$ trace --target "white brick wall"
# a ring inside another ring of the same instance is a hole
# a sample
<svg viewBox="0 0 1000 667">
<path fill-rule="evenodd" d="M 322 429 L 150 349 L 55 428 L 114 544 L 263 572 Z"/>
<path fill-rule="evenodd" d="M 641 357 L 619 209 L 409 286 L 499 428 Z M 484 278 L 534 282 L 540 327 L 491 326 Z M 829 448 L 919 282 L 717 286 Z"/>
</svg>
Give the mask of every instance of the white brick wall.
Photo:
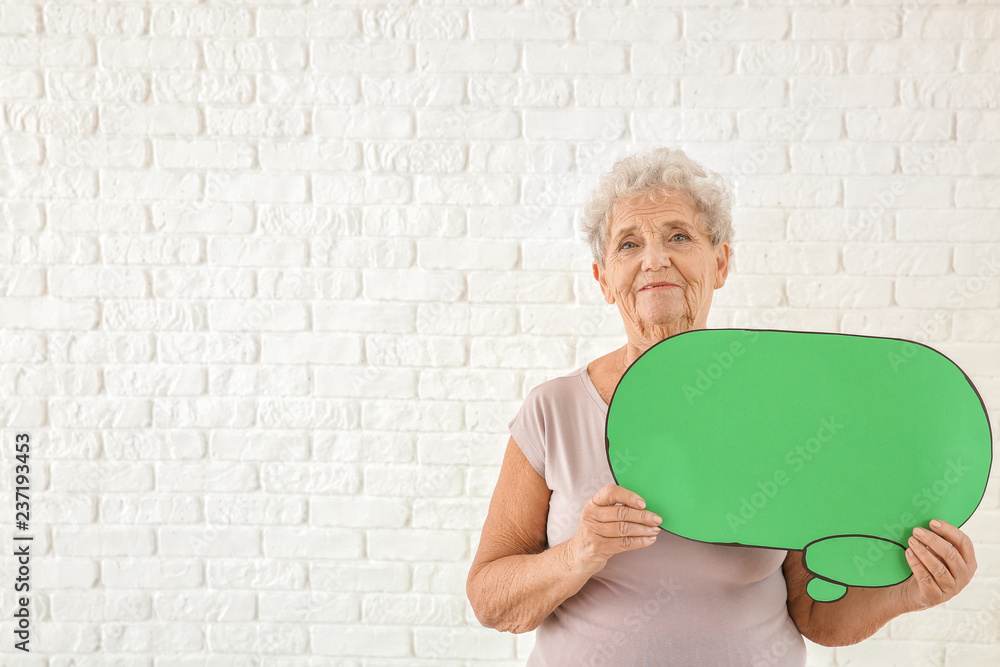
<svg viewBox="0 0 1000 667">
<path fill-rule="evenodd" d="M 927 340 L 967 369 L 996 418 L 1000 409 L 1000 10 L 996 2 L 575 0 L 445 2 L 341 0 L 73 1 L 3 0 L 0 7 L 0 450 L 4 545 L 13 533 L 13 443 L 18 431 L 32 435 L 32 655 L 12 649 L 13 558 L 0 558 L 0 664 L 36 666 L 521 665 L 534 639 L 480 628 L 465 599 L 464 584 L 507 438 L 506 424 L 530 388 L 623 344 L 618 311 L 602 302 L 575 227 L 584 197 L 617 155 L 651 145 L 679 146 L 725 176 L 736 195 L 737 257 L 728 286 L 717 294 L 709 325 L 838 331 Z M 1000 662 L 1000 488 L 995 479 L 968 530 L 977 546 L 980 571 L 967 590 L 944 606 L 895 620 L 866 643 L 839 650 L 810 646 L 809 665 L 987 666 Z"/>
</svg>

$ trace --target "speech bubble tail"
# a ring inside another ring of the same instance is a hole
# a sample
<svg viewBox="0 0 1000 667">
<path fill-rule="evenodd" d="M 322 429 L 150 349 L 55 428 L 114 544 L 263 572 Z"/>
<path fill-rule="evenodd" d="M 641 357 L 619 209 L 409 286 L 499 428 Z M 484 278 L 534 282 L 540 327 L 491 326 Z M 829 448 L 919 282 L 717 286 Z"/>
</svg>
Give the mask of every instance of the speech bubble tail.
<svg viewBox="0 0 1000 667">
<path fill-rule="evenodd" d="M 807 594 L 814 600 L 818 602 L 832 602 L 840 599 L 846 594 L 847 590 L 846 586 L 818 578 L 812 578 L 807 585 Z"/>
</svg>

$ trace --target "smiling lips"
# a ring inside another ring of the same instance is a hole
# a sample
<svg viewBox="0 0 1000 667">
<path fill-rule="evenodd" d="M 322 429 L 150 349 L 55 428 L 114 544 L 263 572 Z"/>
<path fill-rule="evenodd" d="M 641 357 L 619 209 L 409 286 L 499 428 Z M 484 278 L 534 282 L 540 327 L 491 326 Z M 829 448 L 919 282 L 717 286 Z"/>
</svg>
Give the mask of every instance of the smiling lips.
<svg viewBox="0 0 1000 667">
<path fill-rule="evenodd" d="M 654 282 L 656 283 L 651 283 L 643 287 L 638 291 L 659 291 L 667 289 L 671 287 L 677 287 L 673 284 L 668 282 Z"/>
</svg>

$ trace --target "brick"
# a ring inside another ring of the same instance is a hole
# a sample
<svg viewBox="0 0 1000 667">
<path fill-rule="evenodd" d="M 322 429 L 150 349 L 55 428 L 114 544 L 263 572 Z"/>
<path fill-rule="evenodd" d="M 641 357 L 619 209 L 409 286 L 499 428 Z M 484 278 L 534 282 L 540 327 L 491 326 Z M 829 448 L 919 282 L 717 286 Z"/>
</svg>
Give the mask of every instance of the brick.
<svg viewBox="0 0 1000 667">
<path fill-rule="evenodd" d="M 836 273 L 839 267 L 839 254 L 836 248 L 821 244 L 783 244 L 747 242 L 740 244 L 740 274 L 762 274 L 766 275 L 779 274 L 807 275 L 812 274 L 826 275 Z"/>
<path fill-rule="evenodd" d="M 354 367 L 315 368 L 313 372 L 315 391 L 317 396 L 408 398 L 416 398 L 417 371 L 410 369 L 384 368 L 370 365 Z"/>
<path fill-rule="evenodd" d="M 138 558 L 101 560 L 101 582 L 107 588 L 151 589 L 188 588 L 196 588 L 202 584 L 202 563 L 194 562 L 189 559 L 166 559 L 158 556 L 151 558 Z"/>
<path fill-rule="evenodd" d="M 856 8 L 850 12 L 840 11 L 836 8 L 798 8 L 792 13 L 791 38 L 798 40 L 886 40 L 901 36 L 901 12 L 896 9 L 882 9 Z"/>
<path fill-rule="evenodd" d="M 401 500 L 361 496 L 331 496 L 327 497 L 312 497 L 309 501 L 310 524 L 314 526 L 332 526 L 348 528 L 398 528 L 404 526 L 409 520 L 409 503 L 405 500 Z"/>
<path fill-rule="evenodd" d="M 495 9 L 491 8 L 475 8 L 470 11 L 469 20 L 472 37 L 476 40 L 569 40 L 572 30 L 572 18 L 565 13 L 546 8 L 519 8 L 515 12 L 508 8 Z"/>
<path fill-rule="evenodd" d="M 519 64 L 519 50 L 515 45 L 504 42 L 494 42 L 482 41 L 465 43 L 456 41 L 454 42 L 426 42 L 418 43 L 416 49 L 416 69 L 421 72 L 500 72 L 513 72 Z"/>
<path fill-rule="evenodd" d="M 449 626 L 461 624 L 465 606 L 465 601 L 457 596 L 431 595 L 370 594 L 365 596 L 362 605 L 362 621 L 374 625 L 407 625 L 411 626 L 432 625 L 442 625 Z"/>
<path fill-rule="evenodd" d="M 435 497 L 460 495 L 463 487 L 463 477 L 460 469 L 452 466 L 429 467 L 422 464 L 417 466 L 394 465 L 390 466 L 376 465 L 366 465 L 364 472 L 364 491 L 367 496 L 418 497 Z"/>
<path fill-rule="evenodd" d="M 5 90 L 5 99 L 37 99 L 42 97 L 43 83 L 39 72 L 16 71 L 0 73 L 0 86 Z"/>
<path fill-rule="evenodd" d="M 37 33 L 41 24 L 39 8 L 23 4 L 21 5 L 9 5 L 0 9 L 0 34 L 11 35 L 24 35 Z"/>
<path fill-rule="evenodd" d="M 206 582 L 212 588 L 244 590 L 278 590 L 301 589 L 305 587 L 306 577 L 306 564 L 281 560 L 259 558 L 251 559 L 231 559 L 219 558 L 208 561 L 206 569 Z"/>
<path fill-rule="evenodd" d="M 457 531 L 400 529 L 391 531 L 369 530 L 367 534 L 367 550 L 370 558 L 378 560 L 398 559 L 407 561 L 418 560 L 429 561 L 460 560 L 465 557 L 467 540 L 463 534 Z"/>
<path fill-rule="evenodd" d="M 933 343 L 949 339 L 952 328 L 953 316 L 942 310 L 913 310 L 895 309 L 891 314 L 869 313 L 861 311 L 845 313 L 842 320 L 842 331 L 864 335 L 893 338 L 900 338 Z"/>
<path fill-rule="evenodd" d="M 253 620 L 256 607 L 256 595 L 252 592 L 196 591 L 158 592 L 153 595 L 153 605 L 158 619 L 170 622 L 237 622 Z"/>
<path fill-rule="evenodd" d="M 231 654 L 244 652 L 258 655 L 272 653 L 301 654 L 305 652 L 309 642 L 308 629 L 285 623 L 263 623 L 258 620 L 247 623 L 230 623 L 209 625 L 206 635 L 209 650 L 215 653 Z"/>
<path fill-rule="evenodd" d="M 362 401 L 363 428 L 376 430 L 423 431 L 458 429 L 463 423 L 463 410 L 459 403 L 453 402 L 424 400 L 419 403 L 390 399 L 380 401 L 374 400 Z"/>
<path fill-rule="evenodd" d="M 362 22 L 365 36 L 371 38 L 389 38 L 431 41 L 440 40 L 456 40 L 465 36 L 466 32 L 465 12 L 460 9 L 444 9 L 437 7 L 426 9 L 402 8 L 397 6 L 367 9 L 362 11 Z"/>
<path fill-rule="evenodd" d="M 995 6 L 978 8 L 974 7 L 961 11 L 950 8 L 942 9 L 911 8 L 903 17 L 903 37 L 927 40 L 986 40 L 1000 38 L 1000 14 Z"/>
<path fill-rule="evenodd" d="M 263 530 L 263 551 L 266 556 L 280 558 L 314 558 L 318 555 L 328 559 L 363 559 L 363 534 L 361 530 L 310 527 L 306 528 L 288 527 L 268 527 Z"/>
<path fill-rule="evenodd" d="M 829 207 L 841 205 L 841 183 L 837 178 L 805 176 L 799 176 L 791 182 L 785 177 L 778 177 L 766 175 L 751 175 L 737 178 L 735 184 L 735 198 L 742 206 L 765 207 L 795 206 L 800 207 Z"/>
<path fill-rule="evenodd" d="M 738 133 L 739 138 L 754 141 L 833 141 L 841 138 L 841 113 L 823 109 L 820 103 L 821 97 L 817 96 L 808 105 L 792 110 L 746 110 L 736 112 Z M 714 111 L 705 111 L 707 115 L 719 113 Z"/>
<path fill-rule="evenodd" d="M 627 56 L 624 47 L 616 45 L 600 44 L 553 44 L 540 42 L 525 44 L 525 69 L 532 74 L 587 72 L 591 74 L 612 74 L 625 72 Z"/>
<path fill-rule="evenodd" d="M 706 76 L 695 78 L 686 78 L 681 80 L 681 102 L 685 108 L 717 108 L 780 107 L 786 105 L 786 93 L 784 80 L 777 78 Z"/>
<path fill-rule="evenodd" d="M 889 77 L 879 76 L 859 76 L 846 77 L 812 76 L 798 76 L 790 78 L 790 98 L 792 106 L 803 106 L 816 109 L 880 108 L 897 106 L 900 95 L 897 80 Z"/>
<path fill-rule="evenodd" d="M 304 522 L 306 517 L 306 501 L 298 497 L 279 497 L 259 495 L 246 495 L 232 496 L 210 495 L 206 497 L 205 508 L 206 520 L 211 523 L 231 525 L 292 525 Z"/>
<path fill-rule="evenodd" d="M 252 41 L 236 41 L 222 39 L 203 41 L 205 67 L 209 70 L 236 71 L 296 71 L 305 69 L 308 58 L 308 45 L 287 40 L 257 38 Z"/>
<path fill-rule="evenodd" d="M 787 285 L 788 304 L 793 307 L 854 309 L 871 308 L 886 308 L 891 305 L 892 297 L 893 281 L 889 279 L 868 278 L 863 280 L 839 277 L 825 277 L 813 279 L 800 279 L 790 280 Z M 900 302 L 899 305 L 909 305 Z"/>
<path fill-rule="evenodd" d="M 303 623 L 357 623 L 360 619 L 360 605 L 356 596 L 352 595 L 321 593 L 294 593 L 273 592 L 260 594 L 260 620 L 286 623 L 291 621 Z"/>
<path fill-rule="evenodd" d="M 102 523 L 148 525 L 160 523 L 180 524 L 200 522 L 203 518 L 201 499 L 182 496 L 158 496 L 136 497 L 128 495 L 111 495 L 103 494 L 100 501 L 100 515 Z"/>
<path fill-rule="evenodd" d="M 150 619 L 152 608 L 152 597 L 146 592 L 96 591 L 56 591 L 51 594 L 51 612 L 53 620 L 64 621 L 79 621 L 102 622 L 114 621 L 125 622 L 146 621 Z"/>
<path fill-rule="evenodd" d="M 465 284 L 464 277 L 458 273 L 429 270 L 424 271 L 406 270 L 382 270 L 372 269 L 363 271 L 363 291 L 366 298 L 373 299 L 412 301 L 455 301 L 465 294 Z"/>
<path fill-rule="evenodd" d="M 368 42 L 329 40 L 319 40 L 312 44 L 310 61 L 318 71 L 365 73 L 374 72 L 408 72 L 412 70 L 414 63 L 413 45 L 398 41 L 375 40 Z"/>
<path fill-rule="evenodd" d="M 414 652 L 418 657 L 441 658 L 470 658 L 498 660 L 514 658 L 514 637 L 501 634 L 482 628 L 451 628 L 419 627 L 414 629 Z"/>
<path fill-rule="evenodd" d="M 266 433 L 248 434 L 238 431 L 214 431 L 211 438 L 210 453 L 212 458 L 244 461 L 289 460 L 299 461 L 307 459 L 309 446 L 305 435 L 300 433 L 284 433 L 271 431 Z"/>
<path fill-rule="evenodd" d="M 272 364 L 355 364 L 361 362 L 362 339 L 354 335 L 318 335 L 309 333 L 299 334 L 265 334 L 261 336 L 261 362 Z"/>
<path fill-rule="evenodd" d="M 244 492 L 258 490 L 258 467 L 250 464 L 214 463 L 201 461 L 196 463 L 178 462 L 167 462 L 156 463 L 156 485 L 158 489 L 173 492 L 195 491 L 202 492 Z"/>
<path fill-rule="evenodd" d="M 162 556 L 187 556 L 202 559 L 221 557 L 252 557 L 261 555 L 261 529 L 256 527 L 231 526 L 227 524 L 209 523 L 208 525 L 180 526 L 160 526 L 157 531 L 158 554 Z"/>
<path fill-rule="evenodd" d="M 489 506 L 489 499 L 475 500 L 464 498 L 460 500 L 444 499 L 427 499 L 417 498 L 414 503 L 412 524 L 416 528 L 431 528 L 481 531 Z"/>
<path fill-rule="evenodd" d="M 599 138 L 606 142 L 620 139 L 627 128 L 626 117 L 619 111 L 605 111 L 573 109 L 557 110 L 529 110 L 525 112 L 524 131 L 525 137 L 531 140 L 558 140 Z"/>
<path fill-rule="evenodd" d="M 95 526 L 79 527 L 58 527 L 53 529 L 53 552 L 60 556 L 86 556 L 91 557 L 114 556 L 118 557 L 123 556 L 133 557 L 149 556 L 154 553 L 154 539 L 152 530 L 147 527 L 122 527 L 101 525 L 99 529 Z"/>
<path fill-rule="evenodd" d="M 953 117 L 951 111 L 943 111 L 912 109 L 905 110 L 879 109 L 872 110 L 846 111 L 845 116 L 845 124 L 848 138 L 858 141 L 871 142 L 910 142 L 943 141 L 952 138 Z"/>
<path fill-rule="evenodd" d="M 864 208 L 879 204 L 890 210 L 904 206 L 908 207 L 947 208 L 951 206 L 953 199 L 953 185 L 948 179 L 929 177 L 902 177 L 898 175 L 889 177 L 844 178 L 844 205 L 853 208 Z"/>
<path fill-rule="evenodd" d="M 921 245 L 860 243 L 844 245 L 844 265 L 847 273 L 855 275 L 942 275 L 948 272 L 950 264 L 949 250 L 944 247 Z"/>
<path fill-rule="evenodd" d="M 975 308 L 995 308 L 1000 306 L 1000 292 L 997 288 L 997 282 L 977 276 L 936 276 L 931 278 L 925 277 L 899 278 L 896 283 L 895 294 L 896 302 L 901 306 L 915 308 L 943 308 L 952 309 Z"/>
<path fill-rule="evenodd" d="M 565 339 L 551 339 L 544 337 L 533 337 L 521 336 L 508 338 L 479 337 L 471 342 L 470 364 L 474 367 L 501 368 L 564 368 L 571 365 L 571 350 Z"/>
<path fill-rule="evenodd" d="M 960 77 L 930 74 L 912 79 L 903 79 L 900 84 L 901 100 L 904 106 L 920 108 L 940 108 L 953 110 L 968 109 L 976 110 L 996 108 L 1000 99 L 1000 82 L 994 74 L 968 73 Z"/>
<path fill-rule="evenodd" d="M 219 300 L 208 304 L 208 318 L 211 329 L 223 331 L 289 331 L 306 329 L 309 318 L 308 311 L 304 304 L 291 302 L 237 301 Z"/>
<path fill-rule="evenodd" d="M 435 369 L 426 369 L 420 373 L 419 388 L 420 398 L 473 399 L 486 399 L 507 400 L 515 398 L 517 394 L 517 377 L 511 372 L 480 370 L 474 371 Z"/>
<path fill-rule="evenodd" d="M 739 46 L 738 67 L 740 73 L 752 75 L 782 74 L 787 75 L 840 75 L 846 73 L 848 66 L 848 49 L 846 45 L 836 44 L 817 44 L 798 42 L 775 42 L 755 43 L 751 42 Z"/>
<path fill-rule="evenodd" d="M 553 303 L 566 302 L 570 300 L 571 284 L 567 276 L 542 272 L 519 271 L 512 274 L 477 272 L 469 275 L 469 301 L 480 302 Z"/>
<path fill-rule="evenodd" d="M 781 40 L 787 35 L 789 27 L 788 11 L 782 8 L 724 9 L 704 9 L 698 8 L 684 10 L 684 38 L 704 42 L 716 41 Z"/>
<path fill-rule="evenodd" d="M 791 169 L 795 174 L 842 174 L 846 175 L 869 174 L 889 174 L 894 172 L 897 162 L 895 149 L 891 146 L 881 145 L 844 146 L 814 143 L 810 144 L 793 145 L 790 149 Z"/>
<path fill-rule="evenodd" d="M 42 226 L 41 208 L 33 202 L 23 201 L 5 201 L 0 206 L 0 232 L 38 232 Z M 50 220 L 49 224 L 52 225 L 52 211 L 50 207 L 48 216 Z"/>
<path fill-rule="evenodd" d="M 100 64 L 116 69 L 125 68 L 171 70 L 195 70 L 199 67 L 200 53 L 198 42 L 179 39 L 162 39 L 150 40 L 139 38 L 131 38 L 107 37 L 97 42 L 97 56 Z"/>
<path fill-rule="evenodd" d="M 409 656 L 410 630 L 404 627 L 378 626 L 356 626 L 334 624 L 311 628 L 310 644 L 314 652 L 319 655 L 379 657 L 400 657 Z"/>
<path fill-rule="evenodd" d="M 312 178 L 312 192 L 314 200 L 321 204 L 359 204 L 378 199 L 383 204 L 406 204 L 412 199 L 412 186 L 410 178 L 392 174 L 314 174 Z"/>
<path fill-rule="evenodd" d="M 310 563 L 309 579 L 315 591 L 332 591 L 336 592 L 353 591 L 373 591 L 387 593 L 408 591 L 410 579 L 409 565 L 397 562 L 378 563 L 369 561 L 358 562 L 338 562 L 330 563 L 314 562 Z"/>
</svg>

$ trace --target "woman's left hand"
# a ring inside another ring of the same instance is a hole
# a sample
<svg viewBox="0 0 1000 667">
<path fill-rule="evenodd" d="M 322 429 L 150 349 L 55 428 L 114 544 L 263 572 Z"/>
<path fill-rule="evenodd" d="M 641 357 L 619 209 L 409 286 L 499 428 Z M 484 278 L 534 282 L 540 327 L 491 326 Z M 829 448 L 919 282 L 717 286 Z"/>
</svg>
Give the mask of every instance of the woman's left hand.
<svg viewBox="0 0 1000 667">
<path fill-rule="evenodd" d="M 966 534 L 956 527 L 943 521 L 935 520 L 930 522 L 931 531 L 917 526 L 909 540 L 909 547 L 906 551 L 906 559 L 914 575 L 900 585 L 904 603 L 909 611 L 917 611 L 941 604 L 957 595 L 970 581 L 977 568 L 973 544 Z"/>
</svg>

